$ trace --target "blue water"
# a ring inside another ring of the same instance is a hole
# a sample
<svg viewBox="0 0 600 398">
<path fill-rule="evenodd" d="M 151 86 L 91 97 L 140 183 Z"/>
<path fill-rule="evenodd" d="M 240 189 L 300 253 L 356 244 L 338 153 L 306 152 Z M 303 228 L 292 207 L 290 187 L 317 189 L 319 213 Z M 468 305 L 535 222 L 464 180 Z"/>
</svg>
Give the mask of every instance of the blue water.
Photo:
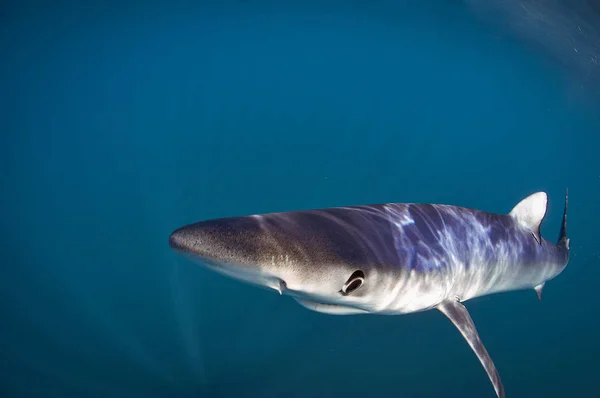
<svg viewBox="0 0 600 398">
<path fill-rule="evenodd" d="M 290 299 L 219 276 L 171 252 L 166 241 L 171 230 L 184 224 L 214 217 L 381 202 L 429 202 L 461 205 L 507 213 L 519 200 L 538 189 L 548 192 L 551 203 L 541 234 L 553 240 L 558 233 L 565 188 L 569 187 L 572 258 L 565 272 L 546 286 L 541 304 L 531 290 L 478 298 L 466 304 L 498 368 L 509 397 L 600 397 L 597 287 L 600 276 L 600 247 L 597 230 L 600 219 L 600 116 L 594 65 L 588 58 L 588 73 L 581 73 L 580 62 L 535 40 L 546 32 L 510 30 L 511 23 L 493 23 L 469 4 L 451 1 L 224 1 L 186 4 L 84 2 L 44 7 L 26 3 L 0 6 L 0 168 L 1 197 L 0 252 L 0 395 L 4 397 L 321 397 L 340 396 L 391 397 L 494 397 L 493 389 L 476 357 L 447 319 L 435 311 L 403 316 L 331 316 L 310 312 Z"/>
</svg>

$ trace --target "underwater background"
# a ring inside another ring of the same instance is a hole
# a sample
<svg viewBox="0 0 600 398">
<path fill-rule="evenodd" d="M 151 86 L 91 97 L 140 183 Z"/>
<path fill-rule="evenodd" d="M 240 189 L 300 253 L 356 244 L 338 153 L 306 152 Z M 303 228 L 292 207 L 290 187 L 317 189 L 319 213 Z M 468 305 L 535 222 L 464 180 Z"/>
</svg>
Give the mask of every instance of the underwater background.
<svg viewBox="0 0 600 398">
<path fill-rule="evenodd" d="M 572 259 L 564 272 L 546 285 L 542 303 L 531 290 L 477 298 L 465 303 L 499 371 L 509 397 L 600 397 L 598 282 L 600 275 L 599 213 L 600 195 L 600 8 L 595 1 L 491 1 L 226 0 L 197 2 L 3 2 L 0 6 L 0 211 L 0 397 L 233 397 L 494 397 L 494 390 L 475 355 L 451 323 L 437 311 L 400 316 L 333 316 L 310 312 L 288 298 L 217 275 L 175 254 L 166 243 L 170 232 L 181 225 L 210 218 L 335 206 L 393 202 L 423 202 L 452 204 L 506 213 L 520 200 L 538 189 L 548 192 L 550 203 L 541 234 L 552 241 L 558 234 L 566 187 L 570 190 L 569 225 Z"/>
</svg>

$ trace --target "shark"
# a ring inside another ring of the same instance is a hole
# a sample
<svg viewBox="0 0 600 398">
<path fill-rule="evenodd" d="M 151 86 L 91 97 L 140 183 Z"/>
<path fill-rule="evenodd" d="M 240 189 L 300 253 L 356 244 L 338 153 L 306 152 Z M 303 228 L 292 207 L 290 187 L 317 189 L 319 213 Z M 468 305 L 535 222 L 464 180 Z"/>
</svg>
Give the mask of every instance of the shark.
<svg viewBox="0 0 600 398">
<path fill-rule="evenodd" d="M 391 203 L 269 213 L 213 219 L 188 224 L 174 230 L 169 237 L 169 244 L 172 249 L 220 274 L 291 297 L 309 310 L 332 315 L 353 315 L 364 314 L 399 315 L 437 309 L 458 329 L 484 368 L 498 397 L 503 398 L 506 394 L 498 371 L 480 336 L 464 303 L 471 299 L 500 292 L 533 289 L 540 301 L 545 284 L 560 274 L 569 262 L 570 240 L 567 236 L 568 189 L 557 243 L 552 243 L 541 236 L 541 225 L 547 213 L 548 197 L 545 192 L 535 192 L 521 200 L 507 213 L 500 214 L 452 205 L 417 203 Z"/>
</svg>

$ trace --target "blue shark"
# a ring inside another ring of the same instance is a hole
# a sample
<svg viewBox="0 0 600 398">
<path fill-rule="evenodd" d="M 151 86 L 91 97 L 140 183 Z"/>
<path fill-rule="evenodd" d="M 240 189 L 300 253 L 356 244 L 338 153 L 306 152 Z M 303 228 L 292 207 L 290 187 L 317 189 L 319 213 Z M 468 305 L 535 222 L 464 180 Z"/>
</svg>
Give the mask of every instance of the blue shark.
<svg viewBox="0 0 600 398">
<path fill-rule="evenodd" d="M 170 247 L 218 273 L 289 296 L 308 309 L 322 313 L 342 315 L 365 314 L 398 315 L 436 309 L 445 315 L 461 333 L 485 369 L 498 397 L 505 397 L 505 390 L 495 365 L 486 349 L 464 304 L 467 300 L 495 293 L 527 289 L 534 289 L 541 301 L 544 285 L 563 271 L 569 261 L 570 243 L 567 233 L 568 191 L 565 197 L 564 213 L 557 244 L 552 243 L 541 236 L 540 227 L 547 211 L 547 193 L 536 192 L 522 200 L 507 214 L 499 214 L 451 205 L 411 203 L 393 203 L 286 212 L 223 218 L 197 222 L 176 229 L 169 237 Z"/>
</svg>

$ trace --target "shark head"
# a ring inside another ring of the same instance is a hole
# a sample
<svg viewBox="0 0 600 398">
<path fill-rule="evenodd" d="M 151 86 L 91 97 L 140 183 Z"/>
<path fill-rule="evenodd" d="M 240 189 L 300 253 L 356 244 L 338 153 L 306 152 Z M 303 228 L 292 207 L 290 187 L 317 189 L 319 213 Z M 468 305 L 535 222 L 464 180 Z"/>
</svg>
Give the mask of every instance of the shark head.
<svg viewBox="0 0 600 398">
<path fill-rule="evenodd" d="M 376 312 L 385 294 L 384 272 L 371 259 L 370 249 L 362 244 L 359 236 L 346 228 L 341 228 L 337 222 L 309 212 L 297 212 L 226 218 L 199 222 L 176 229 L 170 236 L 169 243 L 173 249 L 217 272 L 241 281 L 276 291 L 281 294 L 291 296 L 299 303 L 312 311 L 343 315 Z"/>
</svg>

